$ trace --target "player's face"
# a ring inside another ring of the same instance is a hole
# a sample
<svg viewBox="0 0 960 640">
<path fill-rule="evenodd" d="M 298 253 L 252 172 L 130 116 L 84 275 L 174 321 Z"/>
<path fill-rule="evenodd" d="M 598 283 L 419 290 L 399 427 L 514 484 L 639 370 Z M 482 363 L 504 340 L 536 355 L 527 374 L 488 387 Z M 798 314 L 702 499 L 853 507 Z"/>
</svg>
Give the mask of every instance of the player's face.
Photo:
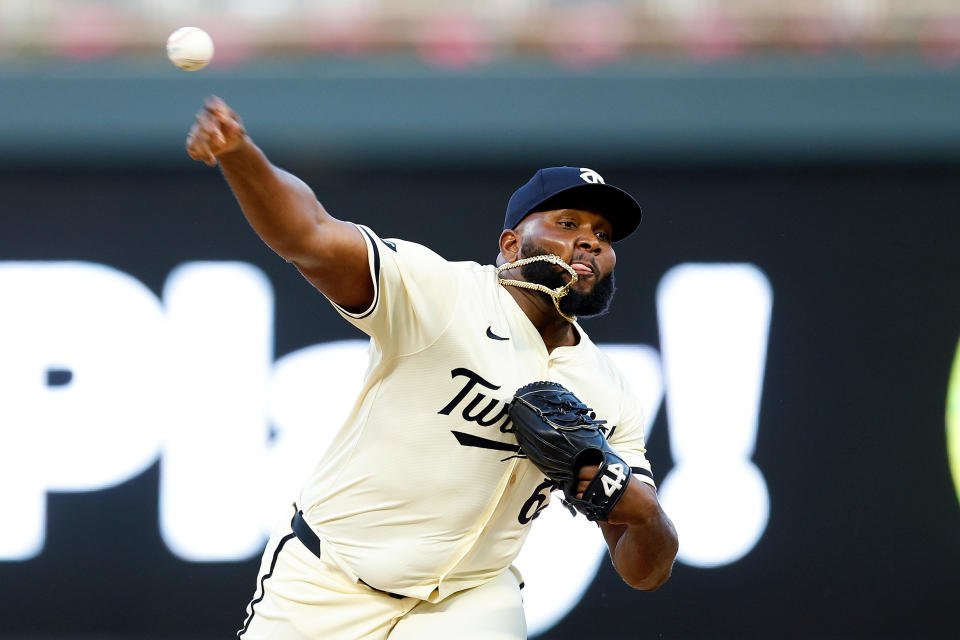
<svg viewBox="0 0 960 640">
<path fill-rule="evenodd" d="M 610 241 L 612 229 L 605 217 L 588 211 L 573 209 L 562 209 L 531 214 L 522 223 L 522 240 L 519 258 L 545 254 L 556 254 L 578 271 L 578 281 L 560 301 L 560 307 L 566 313 L 586 318 L 606 313 L 615 291 L 614 269 L 616 257 Z M 524 279 L 554 288 L 560 287 L 569 280 L 568 273 L 555 265 L 544 262 L 536 262 L 519 269 Z"/>
</svg>

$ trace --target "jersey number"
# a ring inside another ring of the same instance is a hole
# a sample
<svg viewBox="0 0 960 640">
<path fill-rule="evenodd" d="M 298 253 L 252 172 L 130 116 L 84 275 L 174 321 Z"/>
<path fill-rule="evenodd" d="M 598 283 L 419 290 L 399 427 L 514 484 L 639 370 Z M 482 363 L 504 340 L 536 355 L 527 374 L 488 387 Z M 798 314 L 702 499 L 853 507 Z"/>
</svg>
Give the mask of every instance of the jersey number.
<svg viewBox="0 0 960 640">
<path fill-rule="evenodd" d="M 550 480 L 546 480 L 538 485 L 531 496 L 524 503 L 518 516 L 518 521 L 524 525 L 535 519 L 546 506 L 549 495 L 554 486 L 554 482 Z"/>
<path fill-rule="evenodd" d="M 611 497 L 619 490 L 623 487 L 623 483 L 626 479 L 622 463 L 615 463 L 609 465 L 601 479 L 604 491 L 607 497 Z"/>
</svg>

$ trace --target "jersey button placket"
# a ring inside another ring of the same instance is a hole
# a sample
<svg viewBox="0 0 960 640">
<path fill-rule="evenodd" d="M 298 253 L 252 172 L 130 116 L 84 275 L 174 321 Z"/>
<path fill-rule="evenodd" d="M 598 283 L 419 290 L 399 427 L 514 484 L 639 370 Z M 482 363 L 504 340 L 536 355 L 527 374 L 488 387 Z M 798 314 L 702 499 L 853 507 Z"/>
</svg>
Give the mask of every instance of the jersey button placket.
<svg viewBox="0 0 960 640">
<path fill-rule="evenodd" d="M 545 376 L 546 380 L 552 380 L 551 375 L 553 369 L 556 362 L 556 360 L 551 356 L 546 359 L 544 368 Z"/>
</svg>

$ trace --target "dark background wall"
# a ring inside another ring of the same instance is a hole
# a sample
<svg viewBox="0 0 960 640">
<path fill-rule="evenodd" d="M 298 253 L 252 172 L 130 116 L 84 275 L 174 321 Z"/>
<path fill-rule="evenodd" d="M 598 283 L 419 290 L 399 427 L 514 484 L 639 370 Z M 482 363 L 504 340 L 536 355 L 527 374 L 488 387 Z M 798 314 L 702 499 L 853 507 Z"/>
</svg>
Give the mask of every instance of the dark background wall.
<svg viewBox="0 0 960 640">
<path fill-rule="evenodd" d="M 669 267 L 683 261 L 748 261 L 762 267 L 773 285 L 775 300 L 755 462 L 766 474 L 772 502 L 769 527 L 757 547 L 741 561 L 715 570 L 678 566 L 671 582 L 654 596 L 632 593 L 606 568 L 560 631 L 544 637 L 575 637 L 592 629 L 623 637 L 947 637 L 957 585 L 959 516 L 947 466 L 944 430 L 945 392 L 960 320 L 955 281 L 960 262 L 955 246 L 960 224 L 953 211 L 960 194 L 960 171 L 951 167 L 851 167 L 706 167 L 675 169 L 606 168 L 607 177 L 639 194 L 648 212 L 640 233 L 620 248 L 620 292 L 612 315 L 588 323 L 594 337 L 606 341 L 658 343 L 653 285 Z M 78 259 L 106 263 L 134 275 L 157 292 L 170 269 L 182 260 L 235 259 L 251 262 L 267 272 L 277 292 L 277 356 L 318 341 L 355 336 L 289 266 L 271 254 L 246 227 L 215 171 L 56 170 L 2 173 L 0 183 L 10 210 L 0 250 L 5 259 Z M 176 560 L 158 539 L 156 467 L 119 487 L 97 493 L 50 495 L 46 551 L 34 560 L 0 564 L 4 596 L 3 630 L 140 634 L 145 627 L 166 634 L 228 633 L 236 623 L 252 588 L 257 562 L 198 564 Z M 470 171 L 407 172 L 386 170 L 336 172 L 297 168 L 340 216 L 365 221 L 383 234 L 417 239 L 456 259 L 490 258 L 503 199 L 524 175 L 524 167 Z M 662 411 L 649 445 L 660 480 L 671 465 Z M 620 635 L 630 619 L 640 621 L 635 634 Z"/>
<path fill-rule="evenodd" d="M 381 234 L 423 242 L 450 259 L 492 260 L 506 198 L 542 164 L 590 166 L 639 197 L 646 214 L 638 234 L 618 246 L 620 289 L 611 314 L 585 325 L 597 341 L 659 344 L 654 287 L 668 268 L 683 262 L 750 262 L 764 270 L 774 290 L 774 305 L 754 462 L 766 476 L 771 498 L 770 522 L 756 547 L 738 562 L 709 570 L 679 564 L 670 582 L 654 595 L 631 592 L 606 565 L 566 621 L 543 638 L 640 638 L 845 637 L 948 638 L 957 632 L 953 604 L 960 589 L 960 511 L 947 460 L 944 418 L 948 380 L 960 332 L 960 145 L 957 141 L 956 74 L 923 71 L 876 83 L 874 127 L 848 144 L 826 145 L 851 123 L 829 106 L 858 101 L 835 83 L 776 120 L 779 134 L 754 134 L 749 118 L 714 106 L 741 100 L 744 89 L 730 69 L 717 69 L 709 83 L 690 79 L 689 125 L 716 132 L 712 143 L 696 146 L 680 122 L 656 146 L 646 120 L 625 107 L 617 112 L 625 128 L 615 150 L 581 135 L 562 145 L 576 110 L 558 110 L 520 146 L 508 135 L 468 143 L 470 118 L 455 119 L 468 131 L 430 138 L 437 152 L 411 152 L 416 162 L 402 162 L 411 134 L 389 100 L 377 109 L 357 95 L 337 112 L 368 108 L 370 121 L 357 125 L 397 136 L 395 145 L 371 135 L 345 163 L 328 146 L 311 155 L 310 134 L 283 130 L 279 117 L 261 139 L 265 149 L 308 182 L 335 216 L 368 224 Z M 89 101 L 73 139 L 64 141 L 55 122 L 45 129 L 51 109 L 71 110 L 71 102 L 38 105 L 33 125 L 42 139 L 5 135 L 0 260 L 83 260 L 106 264 L 133 275 L 159 295 L 170 269 L 187 260 L 240 260 L 264 270 L 276 292 L 276 357 L 318 342 L 358 337 L 290 267 L 264 247 L 246 225 L 220 175 L 176 154 L 204 86 L 190 85 L 175 110 L 138 123 L 103 96 L 125 95 L 133 106 L 150 104 L 150 93 L 106 74 L 90 86 L 112 85 L 105 95 L 62 80 L 62 96 L 78 90 Z M 258 562 L 192 563 L 175 558 L 160 539 L 157 521 L 157 466 L 111 490 L 49 495 L 45 551 L 33 560 L 0 563 L 1 634 L 223 637 L 237 627 L 254 586 Z M 289 115 L 292 99 L 271 97 L 257 76 L 209 80 L 236 90 L 253 134 L 270 119 L 265 106 Z M 661 409 L 648 448 L 659 481 L 672 468 L 668 427 Z M 913 110 L 918 100 L 903 100 L 897 112 L 884 97 L 901 95 L 898 88 L 915 88 L 940 128 Z M 677 88 L 646 84 L 641 73 L 627 92 L 676 96 Z M 302 122 L 324 124 L 310 103 L 320 87 L 304 89 Z M 600 79 L 582 76 L 565 80 L 581 101 Z M 34 85 L 7 77 L 0 86 L 16 102 Z M 407 105 L 427 123 L 436 103 L 426 100 Z M 112 131 L 111 122 L 143 133 L 137 145 Z M 15 443 L 16 425 L 1 425 L 8 447 Z M 926 127 L 938 130 L 921 139 L 903 132 Z M 790 120 L 812 127 L 790 137 Z M 604 118 L 586 118 L 586 128 L 603 129 Z M 442 76 L 429 89 L 443 94 Z M 925 72 L 931 85 L 916 89 Z"/>
</svg>

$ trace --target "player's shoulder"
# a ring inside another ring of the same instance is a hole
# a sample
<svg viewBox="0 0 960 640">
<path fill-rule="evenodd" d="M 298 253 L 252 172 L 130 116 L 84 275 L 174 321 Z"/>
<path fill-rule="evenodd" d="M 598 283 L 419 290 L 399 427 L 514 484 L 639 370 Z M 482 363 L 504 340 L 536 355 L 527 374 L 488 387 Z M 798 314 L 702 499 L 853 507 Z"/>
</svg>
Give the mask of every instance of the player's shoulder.
<svg viewBox="0 0 960 640">
<path fill-rule="evenodd" d="M 372 238 L 376 238 L 384 247 L 398 257 L 411 258 L 423 258 L 446 263 L 449 268 L 466 273 L 472 273 L 483 269 L 483 265 L 468 261 L 455 261 L 449 260 L 427 245 L 415 241 L 398 238 L 382 238 L 371 232 Z M 362 230 L 368 231 L 370 230 L 360 226 Z"/>
<path fill-rule="evenodd" d="M 367 241 L 373 243 L 375 251 L 385 249 L 394 254 L 431 254 L 441 258 L 434 250 L 423 244 L 414 241 L 393 237 L 383 237 L 370 227 L 364 224 L 354 222 L 353 225 L 366 237 Z"/>
<path fill-rule="evenodd" d="M 478 287 L 493 287 L 498 286 L 498 281 L 496 273 L 496 268 L 492 265 L 487 265 L 472 261 L 457 261 L 450 263 L 452 269 L 456 270 L 462 279 L 467 280 L 473 283 Z"/>
<path fill-rule="evenodd" d="M 496 268 L 492 265 L 481 264 L 474 261 L 459 261 L 449 260 L 427 245 L 415 241 L 392 237 L 382 237 L 365 225 L 357 224 L 356 226 L 376 245 L 387 249 L 397 259 L 401 261 L 414 260 L 426 260 L 436 263 L 444 263 L 445 267 L 461 275 L 479 280 L 488 280 L 495 275 Z"/>
<path fill-rule="evenodd" d="M 391 237 L 380 237 L 367 228 L 358 225 L 367 236 L 369 241 L 372 245 L 374 254 L 372 258 L 375 265 L 382 263 L 393 264 L 402 271 L 411 271 L 422 275 L 432 274 L 438 277 L 449 277 L 449 274 L 454 274 L 453 263 L 430 247 L 415 241 Z"/>
<path fill-rule="evenodd" d="M 397 238 L 378 238 L 378 239 L 385 248 L 398 256 L 431 256 L 446 261 L 446 259 L 431 248 L 423 244 L 414 241 Z"/>
<path fill-rule="evenodd" d="M 495 286 L 497 282 L 495 266 L 485 265 L 472 261 L 457 261 L 449 260 L 436 252 L 428 246 L 415 242 L 396 238 L 386 238 L 379 241 L 389 249 L 397 263 L 405 263 L 415 267 L 421 272 L 425 270 L 445 273 L 441 277 L 458 282 L 460 286 L 469 285 L 479 288 Z"/>
<path fill-rule="evenodd" d="M 473 275 L 491 274 L 495 273 L 495 268 L 491 265 L 485 265 L 472 261 L 451 261 L 451 265 L 455 268 L 462 270 L 466 273 Z"/>
</svg>

